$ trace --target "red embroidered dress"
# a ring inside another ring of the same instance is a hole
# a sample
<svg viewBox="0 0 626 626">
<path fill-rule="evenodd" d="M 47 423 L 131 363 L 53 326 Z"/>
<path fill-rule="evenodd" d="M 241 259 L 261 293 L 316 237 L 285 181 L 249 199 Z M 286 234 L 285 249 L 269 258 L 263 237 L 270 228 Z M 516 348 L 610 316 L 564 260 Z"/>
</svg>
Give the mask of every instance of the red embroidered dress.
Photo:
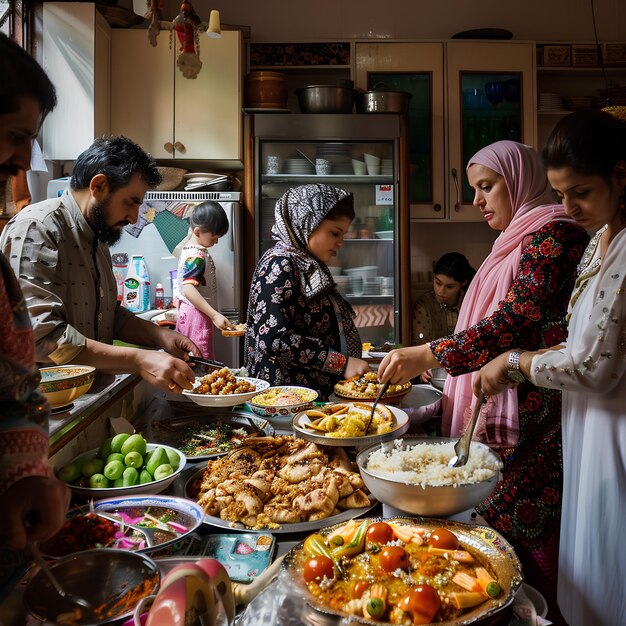
<svg viewBox="0 0 626 626">
<path fill-rule="evenodd" d="M 589 238 L 578 226 L 564 222 L 551 222 L 536 232 L 522 253 L 518 272 L 505 298 L 491 316 L 466 330 L 429 343 L 434 355 L 453 376 L 475 371 L 506 350 L 516 348 L 534 350 L 560 344 L 567 336 L 566 311 L 576 276 L 576 268 Z M 489 498 L 475 508 L 483 517 L 514 544 L 525 566 L 529 562 L 523 558 L 525 551 L 533 553 L 535 558 L 545 550 L 559 549 L 550 543 L 558 540 L 562 486 L 561 418 L 561 395 L 560 391 L 538 388 L 528 382 L 517 386 L 520 436 L 518 446 L 498 450 L 504 463 L 503 478 Z"/>
</svg>

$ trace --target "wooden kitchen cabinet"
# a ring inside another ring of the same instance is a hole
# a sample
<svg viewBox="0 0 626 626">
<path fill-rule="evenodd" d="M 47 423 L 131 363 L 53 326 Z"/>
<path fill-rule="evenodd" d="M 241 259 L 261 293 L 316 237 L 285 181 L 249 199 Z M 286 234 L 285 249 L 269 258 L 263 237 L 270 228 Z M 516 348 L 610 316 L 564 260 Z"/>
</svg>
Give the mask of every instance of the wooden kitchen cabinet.
<svg viewBox="0 0 626 626">
<path fill-rule="evenodd" d="M 43 66 L 56 89 L 58 104 L 45 120 L 42 131 L 44 158 L 54 160 L 73 160 L 91 144 L 95 138 L 110 133 L 110 109 L 109 105 L 111 28 L 93 3 L 68 3 L 46 2 L 43 6 Z"/>
<path fill-rule="evenodd" d="M 536 144 L 534 63 L 536 50 L 531 42 L 450 41 L 446 42 L 357 42 L 355 46 L 356 87 L 371 89 L 378 83 L 385 83 L 385 88 L 410 92 L 412 96 L 409 114 L 410 188 L 410 214 L 412 220 L 453 221 L 480 221 L 480 214 L 472 206 L 472 194 L 465 175 L 466 161 L 480 148 L 499 139 L 510 139 Z"/>
<path fill-rule="evenodd" d="M 176 65 L 176 50 L 169 45 L 169 33 L 160 33 L 157 47 L 150 46 L 146 30 L 130 29 L 113 30 L 112 50 L 111 133 L 125 135 L 134 140 L 157 159 L 193 159 L 231 161 L 242 161 L 242 126 L 241 117 L 242 95 L 242 45 L 240 31 L 223 31 L 220 39 L 210 39 L 201 33 L 200 57 L 203 65 L 196 79 L 186 79 Z"/>
</svg>

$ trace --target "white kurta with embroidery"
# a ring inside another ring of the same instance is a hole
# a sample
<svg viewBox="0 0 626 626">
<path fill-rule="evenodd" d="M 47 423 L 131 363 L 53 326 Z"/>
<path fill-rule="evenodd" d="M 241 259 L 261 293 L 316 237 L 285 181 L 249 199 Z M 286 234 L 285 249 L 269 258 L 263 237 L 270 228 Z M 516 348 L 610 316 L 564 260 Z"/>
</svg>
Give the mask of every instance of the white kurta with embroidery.
<svg viewBox="0 0 626 626">
<path fill-rule="evenodd" d="M 626 519 L 626 230 L 622 230 L 609 245 L 604 258 L 600 261 L 598 245 L 593 251 L 594 239 L 590 245 L 588 261 L 579 281 L 586 275 L 591 275 L 571 310 L 567 348 L 535 357 L 532 363 L 531 379 L 539 386 L 564 389 L 562 406 L 564 485 L 559 564 L 558 600 L 561 611 L 570 626 L 615 626 L 626 623 L 626 550 L 624 543 Z"/>
</svg>

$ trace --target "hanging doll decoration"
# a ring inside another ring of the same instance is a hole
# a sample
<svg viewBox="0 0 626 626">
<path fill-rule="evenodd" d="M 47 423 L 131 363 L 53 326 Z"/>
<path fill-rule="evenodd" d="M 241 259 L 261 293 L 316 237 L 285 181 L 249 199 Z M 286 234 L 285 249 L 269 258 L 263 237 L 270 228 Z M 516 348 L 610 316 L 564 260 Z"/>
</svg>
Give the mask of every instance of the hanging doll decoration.
<svg viewBox="0 0 626 626">
<path fill-rule="evenodd" d="M 200 21 L 191 4 L 188 0 L 183 0 L 181 5 L 180 12 L 173 20 L 174 26 L 180 45 L 177 61 L 177 65 L 185 78 L 196 78 L 202 66 L 202 63 L 199 57 L 199 45 L 198 28 L 200 25 Z"/>
<path fill-rule="evenodd" d="M 148 30 L 148 36 L 150 44 L 155 48 L 157 44 L 157 37 L 161 29 L 161 24 L 163 9 L 163 0 L 147 0 L 148 10 L 145 16 L 151 21 Z"/>
</svg>

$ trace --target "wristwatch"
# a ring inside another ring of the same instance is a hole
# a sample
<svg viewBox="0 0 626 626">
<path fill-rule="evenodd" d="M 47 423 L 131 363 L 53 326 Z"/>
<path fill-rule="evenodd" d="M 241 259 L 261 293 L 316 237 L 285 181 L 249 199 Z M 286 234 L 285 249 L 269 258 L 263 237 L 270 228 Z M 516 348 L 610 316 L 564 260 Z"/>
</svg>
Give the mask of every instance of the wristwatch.
<svg viewBox="0 0 626 626">
<path fill-rule="evenodd" d="M 509 355 L 508 362 L 507 377 L 513 382 L 517 384 L 527 381 L 520 368 L 520 358 L 523 351 L 512 351 Z"/>
</svg>

